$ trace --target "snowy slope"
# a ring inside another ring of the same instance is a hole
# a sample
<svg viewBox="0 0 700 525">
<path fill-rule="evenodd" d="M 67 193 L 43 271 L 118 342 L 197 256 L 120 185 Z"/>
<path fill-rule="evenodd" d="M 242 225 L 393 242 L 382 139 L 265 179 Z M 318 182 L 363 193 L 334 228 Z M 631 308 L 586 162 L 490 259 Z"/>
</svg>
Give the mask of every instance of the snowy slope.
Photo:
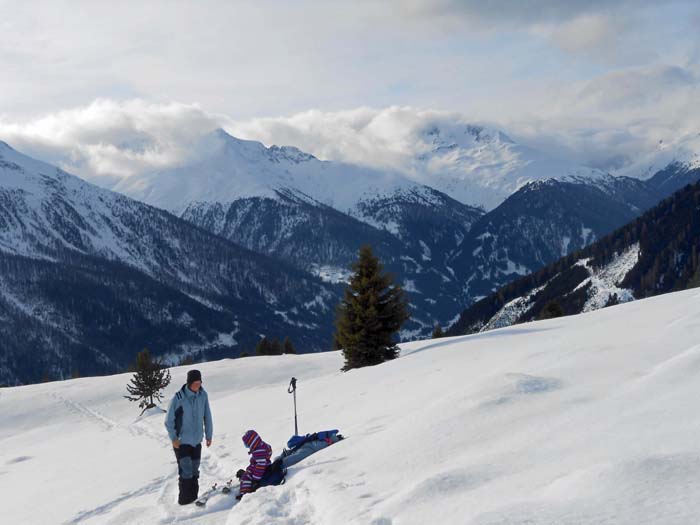
<svg viewBox="0 0 700 525">
<path fill-rule="evenodd" d="M 141 206 L 115 193 L 107 191 L 87 183 L 55 167 L 19 153 L 0 141 L 0 197 L 2 204 L 0 215 L 0 249 L 9 253 L 39 257 L 51 256 L 51 251 L 65 249 L 96 254 L 112 259 L 117 259 L 142 269 L 148 268 L 146 260 L 154 258 L 153 252 L 146 256 L 136 253 L 130 243 L 140 236 L 122 220 L 133 208 Z"/>
<path fill-rule="evenodd" d="M 425 193 L 425 199 L 431 199 L 429 190 L 396 172 L 378 170 L 337 162 L 322 161 L 293 147 L 266 147 L 260 142 L 237 139 L 220 129 L 204 138 L 199 148 L 203 151 L 194 162 L 174 169 L 125 178 L 111 189 L 181 215 L 189 205 L 200 203 L 230 203 L 242 198 L 257 197 L 276 198 L 280 191 L 289 192 L 312 203 L 320 203 L 357 216 L 358 203 L 381 196 L 391 196 L 398 192 Z"/>
<path fill-rule="evenodd" d="M 236 505 L 231 497 L 220 497 L 204 509 L 177 507 L 175 466 L 159 414 L 137 419 L 137 409 L 121 398 L 127 375 L 85 379 L 0 390 L 0 492 L 3 496 L 3 523 L 90 523 L 295 524 L 558 524 L 693 524 L 700 513 L 700 416 L 696 408 L 700 387 L 696 378 L 700 365 L 700 290 L 687 290 L 570 317 L 515 326 L 476 335 L 404 344 L 401 359 L 372 368 L 340 373 L 341 357 L 338 353 L 212 362 L 201 366 L 215 417 L 215 444 L 203 456 L 202 485 L 228 477 L 247 460 L 239 436 L 253 426 L 279 451 L 293 429 L 291 398 L 285 391 L 290 375 L 299 378 L 299 417 L 302 432 L 338 427 L 350 438 L 293 467 L 285 486 L 262 489 Z M 169 396 L 179 387 L 186 370 L 176 368 Z"/>
<path fill-rule="evenodd" d="M 191 204 L 206 202 L 228 203 L 246 197 L 274 197 L 279 190 L 293 191 L 298 195 L 359 217 L 358 204 L 368 200 L 404 194 L 420 194 L 427 203 L 434 199 L 434 189 L 464 204 L 492 209 L 527 182 L 549 178 L 589 177 L 594 179 L 605 175 L 600 171 L 580 166 L 513 141 L 502 132 L 480 126 L 456 124 L 454 126 L 432 127 L 421 133 L 412 153 L 412 161 L 401 171 L 371 168 L 337 161 L 324 161 L 290 146 L 267 148 L 259 142 L 238 139 L 219 129 L 192 147 L 201 153 L 188 164 L 171 169 L 125 178 L 111 189 L 180 215 Z"/>
</svg>

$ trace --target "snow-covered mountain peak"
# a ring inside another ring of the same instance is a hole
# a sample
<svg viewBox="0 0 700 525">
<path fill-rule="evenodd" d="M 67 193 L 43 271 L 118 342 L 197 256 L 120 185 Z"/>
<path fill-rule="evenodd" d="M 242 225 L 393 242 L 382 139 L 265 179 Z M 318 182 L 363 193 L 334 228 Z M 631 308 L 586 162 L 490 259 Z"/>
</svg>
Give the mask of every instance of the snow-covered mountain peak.
<svg viewBox="0 0 700 525">
<path fill-rule="evenodd" d="M 434 125 L 428 128 L 420 134 L 422 140 L 429 148 L 429 153 L 437 153 L 458 148 L 469 148 L 478 145 L 495 144 L 499 143 L 510 144 L 516 144 L 513 140 L 504 133 L 498 130 L 487 128 L 483 126 L 467 124 L 447 127 L 441 127 Z M 418 155 L 419 159 L 423 160 L 427 159 L 427 152 L 423 152 Z"/>
<path fill-rule="evenodd" d="M 255 162 L 265 160 L 267 148 L 261 142 L 250 140 L 240 139 L 229 134 L 220 127 L 202 140 L 203 150 L 202 155 L 212 157 L 224 157 L 231 161 L 238 159 L 242 159 Z"/>
<path fill-rule="evenodd" d="M 394 171 L 382 171 L 371 168 L 339 162 L 323 161 L 292 146 L 272 146 L 268 149 L 261 142 L 238 139 L 220 129 L 205 137 L 199 147 L 200 152 L 184 165 L 171 169 L 125 178 L 111 189 L 181 215 L 191 203 L 231 203 L 239 199 L 254 197 L 277 198 L 281 192 L 295 194 L 298 198 L 325 204 L 343 212 L 355 212 L 360 201 L 394 195 L 399 191 L 409 191 L 421 185 Z"/>
<path fill-rule="evenodd" d="M 268 148 L 259 141 L 240 139 L 230 134 L 221 128 L 218 128 L 204 139 L 204 143 L 213 147 L 208 148 L 204 151 L 209 151 L 216 155 L 228 155 L 230 160 L 235 160 L 236 157 L 242 157 L 250 161 L 268 161 L 278 163 L 283 162 L 296 163 L 313 160 L 318 160 L 316 157 L 293 146 L 283 146 L 273 145 Z"/>
<path fill-rule="evenodd" d="M 296 163 L 314 160 L 318 160 L 314 155 L 304 152 L 293 146 L 282 146 L 272 145 L 268 150 L 269 158 L 275 162 L 286 161 Z"/>
<path fill-rule="evenodd" d="M 76 180 L 80 180 L 68 174 L 56 167 L 23 154 L 14 149 L 5 142 L 0 141 L 0 191 L 10 189 L 22 189 L 28 192 L 31 187 L 35 190 L 40 185 L 45 185 L 48 179 L 60 177 L 63 179 L 70 177 Z"/>
<path fill-rule="evenodd" d="M 659 140 L 654 151 L 643 156 L 634 162 L 617 171 L 616 174 L 629 176 L 642 179 L 650 178 L 659 171 L 669 168 L 684 170 L 691 170 L 700 168 L 700 132 L 686 135 L 680 139 L 672 142 Z"/>
<path fill-rule="evenodd" d="M 460 124 L 452 126 L 431 126 L 421 134 L 422 150 L 415 155 L 412 170 L 417 181 L 441 191 L 466 204 L 483 206 L 487 209 L 494 208 L 526 183 L 535 180 L 551 178 L 602 176 L 590 168 L 579 166 L 516 142 L 500 130 L 478 125 Z"/>
</svg>

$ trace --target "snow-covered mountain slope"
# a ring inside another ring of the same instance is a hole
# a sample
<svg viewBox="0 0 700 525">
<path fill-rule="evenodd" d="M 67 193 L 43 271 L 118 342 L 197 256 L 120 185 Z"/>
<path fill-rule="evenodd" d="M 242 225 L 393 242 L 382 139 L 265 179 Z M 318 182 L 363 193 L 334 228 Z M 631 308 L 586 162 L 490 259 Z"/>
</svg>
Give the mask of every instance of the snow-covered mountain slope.
<svg viewBox="0 0 700 525">
<path fill-rule="evenodd" d="M 447 322 L 462 305 L 460 287 L 446 261 L 484 211 L 463 204 L 440 192 L 412 181 L 400 174 L 333 162 L 324 162 L 293 148 L 266 147 L 258 142 L 239 140 L 220 130 L 205 139 L 199 160 L 181 168 L 128 179 L 119 184 L 115 189 L 154 205 L 169 209 L 194 224 L 257 252 L 276 257 L 316 275 L 346 275 L 361 245 L 370 244 L 386 266 L 412 295 L 413 317 L 407 334 L 429 333 L 435 321 Z"/>
<path fill-rule="evenodd" d="M 153 205 L 170 210 L 179 215 L 191 204 L 203 202 L 229 203 L 244 197 L 274 197 L 280 189 L 294 192 L 302 196 L 365 219 L 358 211 L 358 204 L 372 199 L 389 197 L 403 193 L 422 194 L 424 199 L 431 200 L 436 190 L 466 205 L 492 209 L 527 182 L 549 178 L 586 177 L 596 178 L 604 174 L 598 170 L 582 167 L 513 141 L 502 132 L 481 126 L 457 124 L 453 126 L 432 127 L 421 133 L 410 166 L 402 171 L 373 168 L 335 161 L 322 161 L 291 146 L 267 148 L 259 142 L 238 139 L 219 129 L 191 147 L 200 153 L 184 166 L 125 178 L 112 189 Z"/>
<path fill-rule="evenodd" d="M 340 373 L 340 354 L 251 358 L 201 364 L 214 415 L 214 444 L 203 452 L 200 485 L 226 480 L 249 459 L 239 437 L 253 427 L 279 452 L 293 430 L 292 401 L 286 390 L 290 376 L 298 377 L 299 422 L 302 433 L 337 427 L 349 438 L 291 468 L 285 485 L 261 489 L 238 503 L 229 495 L 211 499 L 206 508 L 176 506 L 176 464 L 163 427 L 163 415 L 154 413 L 138 419 L 138 409 L 122 398 L 128 375 L 83 379 L 0 390 L 0 491 L 3 495 L 3 520 L 9 523 L 151 524 L 156 523 L 278 525 L 371 524 L 375 525 L 439 523 L 485 525 L 524 523 L 570 525 L 662 523 L 693 524 L 700 513 L 700 460 L 697 369 L 700 363 L 700 291 L 687 290 L 570 317 L 510 327 L 482 334 L 403 344 L 401 358 L 379 366 Z M 187 369 L 176 367 L 168 397 L 181 385 Z"/>
<path fill-rule="evenodd" d="M 499 130 L 481 126 L 457 124 L 453 126 L 431 127 L 422 133 L 420 142 L 423 151 L 416 153 L 413 165 L 413 179 L 447 194 L 463 203 L 493 209 L 526 183 L 549 178 L 586 177 L 596 178 L 604 174 L 598 170 L 580 166 L 516 142 Z"/>
<path fill-rule="evenodd" d="M 245 197 L 264 197 L 275 198 L 280 191 L 290 192 L 310 202 L 319 203 L 363 219 L 358 210 L 358 203 L 381 196 L 390 196 L 400 192 L 425 193 L 424 198 L 431 199 L 431 192 L 395 171 L 378 170 L 339 162 L 322 161 L 293 147 L 266 147 L 260 142 L 237 139 L 220 129 L 204 138 L 196 147 L 202 152 L 194 161 L 178 168 L 125 178 L 111 189 L 139 200 L 180 215 L 193 203 L 217 203 L 228 204 Z"/>
<path fill-rule="evenodd" d="M 636 219 L 599 240 L 505 286 L 488 295 L 465 310 L 449 331 L 452 335 L 490 329 L 538 318 L 550 302 L 556 302 L 565 314 L 575 314 L 635 299 L 700 285 L 700 260 L 697 255 L 700 244 L 700 216 L 697 211 L 700 200 L 700 183 L 683 188 Z"/>
<path fill-rule="evenodd" d="M 90 184 L 49 165 L 24 156 L 3 143 L 0 147 L 0 300 L 0 313 L 5 321 L 0 327 L 5 343 L 0 349 L 0 381 L 7 382 L 38 380 L 44 374 L 52 378 L 67 376 L 74 369 L 94 373 L 122 370 L 137 351 L 147 345 L 156 354 L 180 355 L 211 347 L 235 356 L 242 347 L 249 351 L 262 334 L 280 337 L 296 334 L 300 351 L 316 351 L 328 348 L 332 333 L 333 308 L 340 291 L 289 265 L 248 250 L 163 211 Z M 22 336 L 22 327 L 33 326 L 31 337 Z M 300 341 L 311 333 L 315 338 Z"/>
<path fill-rule="evenodd" d="M 605 175 L 594 179 L 570 178 L 566 180 L 549 179 L 527 183 L 496 208 L 483 216 L 474 224 L 450 262 L 464 284 L 464 295 L 472 300 L 477 300 L 519 277 L 535 271 L 576 250 L 581 249 L 631 220 L 658 201 L 655 190 L 649 188 L 647 182 L 630 178 Z"/>
</svg>

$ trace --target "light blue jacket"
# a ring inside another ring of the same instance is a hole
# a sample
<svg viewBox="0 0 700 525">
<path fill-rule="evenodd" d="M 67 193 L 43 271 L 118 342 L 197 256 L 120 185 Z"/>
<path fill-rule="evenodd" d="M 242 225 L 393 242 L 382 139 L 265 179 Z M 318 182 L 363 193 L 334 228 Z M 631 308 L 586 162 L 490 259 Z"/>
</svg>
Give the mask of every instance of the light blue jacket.
<svg viewBox="0 0 700 525">
<path fill-rule="evenodd" d="M 171 441 L 179 439 L 182 444 L 195 446 L 201 443 L 205 432 L 207 440 L 211 440 L 213 433 L 213 420 L 206 391 L 202 388 L 196 393 L 189 389 L 186 384 L 173 397 L 169 406 L 166 418 L 165 425 Z"/>
</svg>

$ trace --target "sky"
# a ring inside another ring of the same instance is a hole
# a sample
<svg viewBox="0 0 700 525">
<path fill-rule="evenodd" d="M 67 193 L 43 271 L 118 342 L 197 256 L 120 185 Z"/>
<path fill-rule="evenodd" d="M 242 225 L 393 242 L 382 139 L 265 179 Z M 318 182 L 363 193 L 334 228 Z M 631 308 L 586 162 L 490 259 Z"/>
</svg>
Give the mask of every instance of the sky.
<svg viewBox="0 0 700 525">
<path fill-rule="evenodd" d="M 197 1 L 101 2 L 76 0 L 23 3 L 0 1 L 0 140 L 86 176 L 106 175 L 123 176 L 180 162 L 193 140 L 219 126 L 243 138 L 297 146 L 320 157 L 357 162 L 390 164 L 395 156 L 381 151 L 410 151 L 418 129 L 439 121 L 481 123 L 499 127 L 518 140 L 590 166 L 613 169 L 629 162 L 662 141 L 670 142 L 700 131 L 700 2 L 687 0 L 656 2 L 641 0 L 405 0 L 333 2 L 300 1 Z"/>
</svg>

